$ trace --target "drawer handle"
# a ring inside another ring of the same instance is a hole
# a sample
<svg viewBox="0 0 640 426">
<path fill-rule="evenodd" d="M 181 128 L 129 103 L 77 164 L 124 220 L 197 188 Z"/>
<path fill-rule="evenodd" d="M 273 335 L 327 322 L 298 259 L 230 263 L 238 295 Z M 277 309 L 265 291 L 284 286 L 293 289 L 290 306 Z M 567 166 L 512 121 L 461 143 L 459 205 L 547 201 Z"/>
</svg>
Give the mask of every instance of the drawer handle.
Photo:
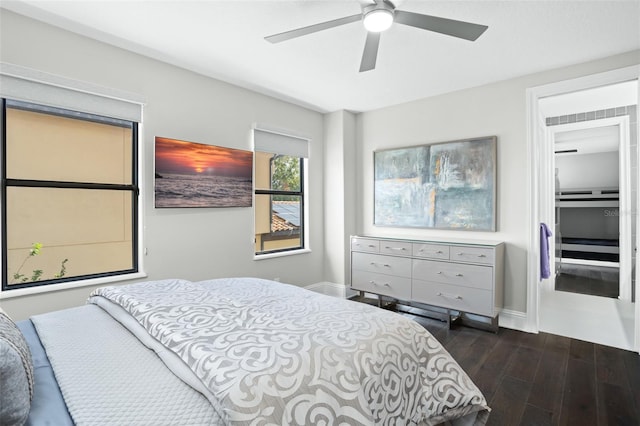
<svg viewBox="0 0 640 426">
<path fill-rule="evenodd" d="M 375 248 L 376 246 L 372 244 L 368 244 L 370 245 L 367 245 L 367 247 L 371 248 Z M 356 247 L 357 246 L 359 247 L 363 245 L 359 243 L 356 243 Z"/>
<path fill-rule="evenodd" d="M 381 284 L 379 284 L 372 280 L 370 280 L 369 283 L 377 286 L 379 285 Z M 390 284 L 388 283 L 383 283 L 382 285 L 388 287 L 390 287 Z"/>
<path fill-rule="evenodd" d="M 457 273 L 456 275 L 457 277 L 461 277 L 464 275 L 460 273 Z"/>
<path fill-rule="evenodd" d="M 438 271 L 437 274 L 441 275 L 444 273 L 442 271 Z"/>
<path fill-rule="evenodd" d="M 375 262 L 370 262 L 370 265 L 374 266 L 381 265 L 384 267 L 391 267 L 391 265 L 389 264 L 379 264 Z"/>
<path fill-rule="evenodd" d="M 433 253 L 437 254 L 443 254 L 443 251 L 439 250 L 438 250 Z M 421 253 L 426 251 L 424 249 L 420 249 L 419 252 Z"/>
<path fill-rule="evenodd" d="M 462 300 L 462 296 L 458 295 L 450 295 L 443 293 L 439 292 L 435 294 L 438 296 L 449 298 L 453 298 L 458 300 Z"/>
<path fill-rule="evenodd" d="M 393 247 L 385 246 L 385 249 L 395 250 L 399 250 L 402 251 L 406 250 L 405 248 L 401 247 Z"/>
<path fill-rule="evenodd" d="M 467 255 L 463 252 L 458 252 L 457 255 L 460 256 L 464 256 Z M 480 258 L 484 258 L 487 256 L 483 254 L 479 254 L 479 255 L 476 256 Z"/>
</svg>

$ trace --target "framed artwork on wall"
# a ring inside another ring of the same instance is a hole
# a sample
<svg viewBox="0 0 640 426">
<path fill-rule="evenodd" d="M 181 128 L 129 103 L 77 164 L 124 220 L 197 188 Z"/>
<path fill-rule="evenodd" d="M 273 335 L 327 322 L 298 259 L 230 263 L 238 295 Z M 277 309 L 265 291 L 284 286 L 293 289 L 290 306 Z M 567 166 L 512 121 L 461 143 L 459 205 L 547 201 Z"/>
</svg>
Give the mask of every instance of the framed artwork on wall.
<svg viewBox="0 0 640 426">
<path fill-rule="evenodd" d="M 374 151 L 374 225 L 381 226 L 412 227 L 482 231 L 496 231 L 496 176 L 497 136 L 477 138 L 394 149 Z"/>
<path fill-rule="evenodd" d="M 159 137 L 155 137 L 155 208 L 192 207 L 251 207 L 253 191 L 253 152 L 249 151 Z"/>
</svg>

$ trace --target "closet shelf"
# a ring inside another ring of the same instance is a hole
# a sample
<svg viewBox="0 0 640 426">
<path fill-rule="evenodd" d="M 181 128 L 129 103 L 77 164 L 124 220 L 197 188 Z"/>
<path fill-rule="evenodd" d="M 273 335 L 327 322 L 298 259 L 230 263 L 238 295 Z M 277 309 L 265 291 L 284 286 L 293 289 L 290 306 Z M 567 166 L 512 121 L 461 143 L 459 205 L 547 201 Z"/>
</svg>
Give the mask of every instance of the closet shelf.
<svg viewBox="0 0 640 426">
<path fill-rule="evenodd" d="M 610 208 L 619 207 L 619 188 L 598 188 L 596 189 L 581 189 L 561 190 L 556 193 L 556 207 L 580 208 L 599 207 Z"/>
<path fill-rule="evenodd" d="M 599 200 L 595 199 L 593 200 L 556 200 L 556 206 L 562 208 L 579 208 L 608 207 L 619 207 L 619 200 Z"/>
</svg>

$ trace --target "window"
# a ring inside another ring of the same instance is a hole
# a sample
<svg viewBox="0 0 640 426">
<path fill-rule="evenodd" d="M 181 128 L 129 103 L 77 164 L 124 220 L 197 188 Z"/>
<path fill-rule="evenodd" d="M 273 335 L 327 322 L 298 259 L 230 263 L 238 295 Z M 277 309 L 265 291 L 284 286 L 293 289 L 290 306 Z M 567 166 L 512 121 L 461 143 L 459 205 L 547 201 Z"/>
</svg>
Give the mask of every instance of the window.
<svg viewBox="0 0 640 426">
<path fill-rule="evenodd" d="M 305 236 L 305 182 L 306 178 L 305 167 L 308 155 L 308 140 L 260 129 L 254 129 L 255 199 L 255 254 L 261 255 L 305 249 L 308 245 Z"/>
<path fill-rule="evenodd" d="M 3 125 L 2 130 L 2 257 L 3 291 L 73 281 L 134 273 L 138 271 L 138 167 L 137 152 L 138 128 L 136 122 L 13 100 L 2 100 Z"/>
</svg>

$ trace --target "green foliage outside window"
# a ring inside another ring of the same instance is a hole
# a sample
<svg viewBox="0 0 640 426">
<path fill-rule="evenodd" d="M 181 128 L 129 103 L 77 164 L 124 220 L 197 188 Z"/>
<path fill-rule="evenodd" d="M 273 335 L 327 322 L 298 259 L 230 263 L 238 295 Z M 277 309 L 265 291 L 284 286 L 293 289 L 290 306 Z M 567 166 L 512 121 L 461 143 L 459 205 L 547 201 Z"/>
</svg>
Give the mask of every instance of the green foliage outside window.
<svg viewBox="0 0 640 426">
<path fill-rule="evenodd" d="M 43 273 L 44 273 L 42 269 L 35 269 L 31 272 L 30 276 L 21 272 L 22 269 L 29 259 L 40 254 L 43 246 L 42 243 L 37 242 L 32 244 L 32 246 L 29 250 L 29 252 L 21 264 L 13 275 L 13 283 L 22 283 L 33 282 L 41 280 Z M 65 258 L 61 263 L 59 272 L 53 276 L 55 278 L 60 278 L 66 275 L 66 264 L 69 260 Z"/>
<path fill-rule="evenodd" d="M 273 158 L 272 179 L 271 185 L 273 190 L 288 191 L 292 191 L 296 192 L 300 191 L 300 159 L 296 157 L 278 155 Z M 295 196 L 278 195 L 274 195 L 272 200 L 279 201 L 297 201 L 299 197 Z"/>
</svg>

